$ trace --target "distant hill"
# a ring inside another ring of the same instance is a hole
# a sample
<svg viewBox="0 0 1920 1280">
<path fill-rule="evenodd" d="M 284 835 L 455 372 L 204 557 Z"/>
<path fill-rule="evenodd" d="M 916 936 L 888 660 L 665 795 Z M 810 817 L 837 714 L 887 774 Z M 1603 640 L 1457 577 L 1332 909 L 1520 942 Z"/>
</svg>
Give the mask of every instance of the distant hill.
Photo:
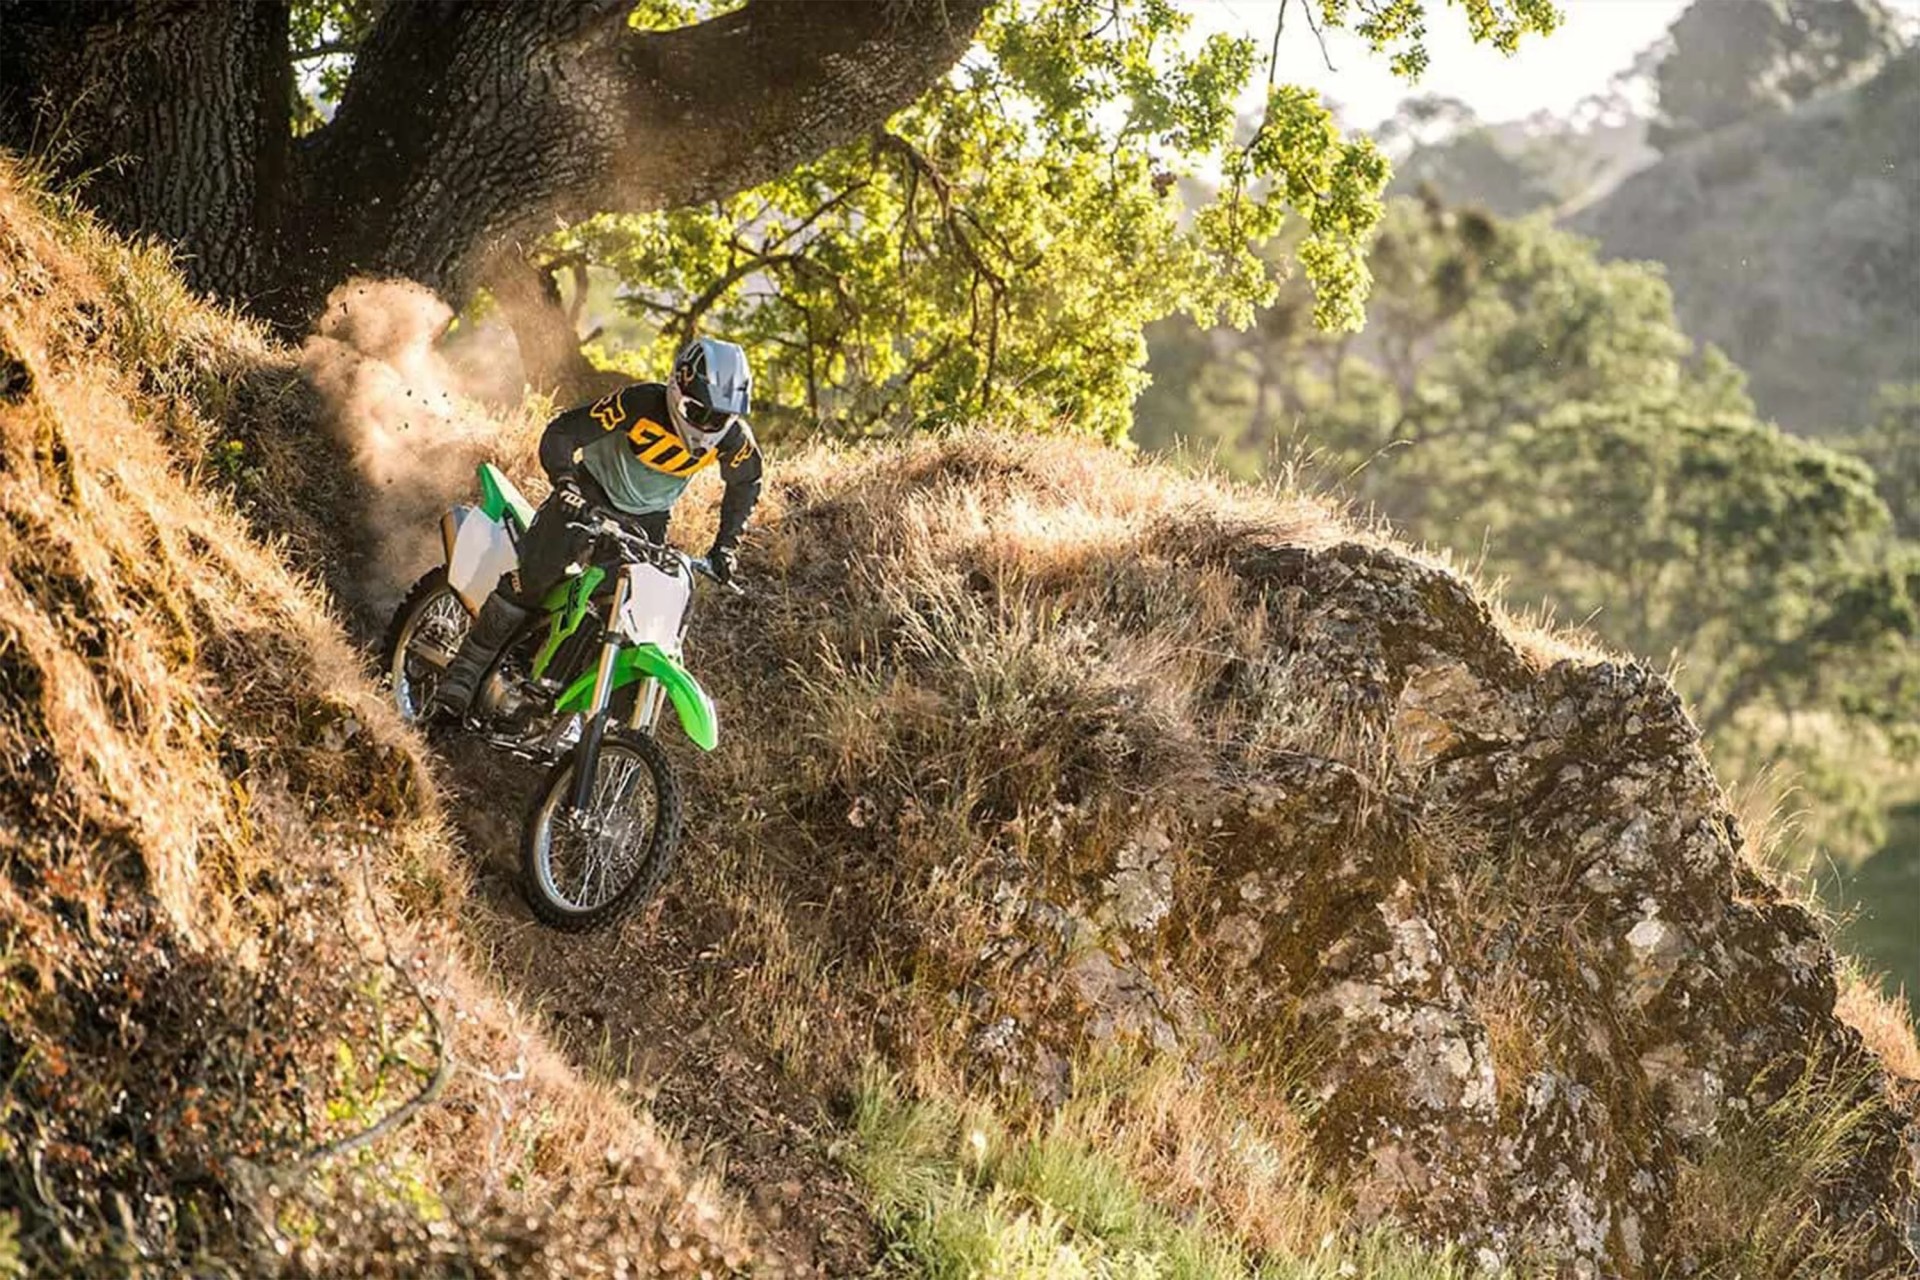
<svg viewBox="0 0 1920 1280">
<path fill-rule="evenodd" d="M 1542 112 L 1521 120 L 1467 124 L 1454 133 L 1424 141 L 1396 160 L 1389 195 L 1415 195 L 1430 188 L 1449 204 L 1474 204 L 1504 217 L 1518 217 L 1544 209 L 1568 212 L 1604 196 L 1629 175 L 1660 158 L 1647 141 L 1649 119 L 1615 95 L 1590 99 L 1569 119 Z"/>
<path fill-rule="evenodd" d="M 1920 380 L 1920 264 L 1915 199 L 1920 162 L 1920 52 L 1909 49 L 1868 82 L 1788 112 L 1753 118 L 1697 139 L 1630 177 L 1569 220 L 1573 228 L 1597 238 L 1608 256 L 1656 260 L 1666 265 L 1682 324 L 1692 336 L 1723 347 L 1751 376 L 1751 390 L 1761 410 L 1790 428 L 1815 434 L 1863 422 L 1877 387 L 1886 382 Z"/>
</svg>

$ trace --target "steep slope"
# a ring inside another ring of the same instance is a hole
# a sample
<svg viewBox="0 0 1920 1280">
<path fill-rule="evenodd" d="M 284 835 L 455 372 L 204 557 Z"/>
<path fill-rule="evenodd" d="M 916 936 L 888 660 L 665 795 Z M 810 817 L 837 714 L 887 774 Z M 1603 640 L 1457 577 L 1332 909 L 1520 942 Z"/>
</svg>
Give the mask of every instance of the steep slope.
<svg viewBox="0 0 1920 1280">
<path fill-rule="evenodd" d="M 1912 1213 L 1913 1085 L 1893 1082 L 1835 1010 L 1838 972 L 1816 921 L 1757 874 L 1679 700 L 1660 677 L 1506 623 L 1451 572 L 1346 527 L 1310 501 L 1207 484 L 1080 445 L 983 434 L 876 450 L 816 450 L 781 460 L 750 555 L 754 599 L 710 603 L 695 625 L 694 667 L 712 682 L 728 728 L 718 757 L 683 756 L 692 780 L 690 850 L 662 914 L 608 942 L 503 933 L 503 952 L 634 1072 L 684 1100 L 746 1062 L 816 1098 L 847 1092 L 871 1053 L 924 1090 L 1073 1115 L 1102 1098 L 1104 1146 L 1129 1149 L 1130 1173 L 1182 1213 L 1229 1214 L 1238 1238 L 1283 1257 L 1311 1253 L 1298 1221 L 1359 1226 L 1392 1219 L 1524 1272 L 1903 1275 Z M 1097 1085 L 1113 1056 L 1174 1067 L 1197 1114 L 1169 1120 L 1163 1094 Z M 748 1093 L 758 1120 L 705 1130 L 722 1144 L 784 1129 L 777 1097 Z M 1282 1172 L 1263 1183 L 1231 1133 L 1251 1131 Z M 480 847 L 511 836 L 476 816 L 469 833 Z"/>
<path fill-rule="evenodd" d="M 983 1232 L 1024 1242 L 1029 1275 L 1126 1273 L 1457 1276 L 1482 1263 L 1532 1275 L 1907 1275 L 1913 1203 L 1913 1092 L 1835 1011 L 1839 974 L 1815 922 L 1748 866 L 1745 842 L 1671 689 L 1654 674 L 1512 623 L 1454 573 L 1288 494 L 1199 481 L 1081 443 L 990 434 L 780 456 L 747 558 L 752 597 L 702 600 L 690 656 L 723 709 L 723 749 L 709 758 L 670 741 L 687 772 L 690 830 L 683 864 L 659 908 L 606 935 L 562 939 L 528 924 L 499 869 L 528 780 L 471 747 L 453 745 L 446 810 L 417 740 L 393 723 L 315 595 L 253 533 L 287 530 L 286 554 L 364 613 L 378 613 L 364 578 L 421 558 L 405 520 L 406 454 L 380 437 L 320 434 L 294 358 L 186 300 L 161 262 L 116 247 L 0 186 L 0 511 L 0 838 L 7 848 L 0 1065 L 9 1075 L 0 1175 L 26 1257 L 51 1269 L 142 1254 L 151 1270 L 563 1274 L 745 1260 L 749 1243 L 612 1087 L 623 1080 L 719 1155 L 785 1251 L 837 1275 L 979 1258 Z M 1852 987 L 1848 1015 L 1889 1052 L 1920 1060 L 1898 1018 Z M 552 1053 L 519 1009 L 541 1012 L 571 1061 Z M 698 545 L 712 510 L 689 512 L 679 536 Z M 1397 1222 L 1451 1258 L 1375 1231 Z M 500 439 L 524 469 L 524 430 Z"/>
<path fill-rule="evenodd" d="M 1883 383 L 1920 380 L 1920 325 L 1912 300 L 1920 294 L 1920 222 L 1913 176 L 1920 163 L 1920 48 L 1912 48 L 1859 87 L 1823 98 L 1791 112 L 1748 120 L 1702 137 L 1634 175 L 1571 221 L 1575 229 L 1596 237 L 1609 256 L 1653 260 L 1666 265 L 1681 322 L 1688 334 L 1723 347 L 1748 374 L 1761 412 L 1804 432 L 1845 429 L 1865 422 L 1874 394 Z"/>
<path fill-rule="evenodd" d="M 190 300 L 164 254 L 117 245 L 35 190 L 0 161 L 0 861 L 0 1274 L 464 1275 L 708 1273 L 748 1259 L 747 1241 L 669 1147 L 614 1094 L 578 1078 L 532 1026 L 472 971 L 454 921 L 466 884 L 418 744 L 396 721 L 320 600 L 207 484 L 225 450 L 208 408 L 241 411 L 257 424 L 300 400 L 290 360 L 249 329 Z"/>
</svg>

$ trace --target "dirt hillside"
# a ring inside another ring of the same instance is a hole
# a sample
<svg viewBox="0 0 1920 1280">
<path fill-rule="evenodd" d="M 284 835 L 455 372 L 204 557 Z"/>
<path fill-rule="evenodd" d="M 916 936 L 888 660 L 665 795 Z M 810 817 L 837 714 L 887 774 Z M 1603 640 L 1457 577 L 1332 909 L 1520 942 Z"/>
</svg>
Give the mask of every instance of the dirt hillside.
<svg viewBox="0 0 1920 1280">
<path fill-rule="evenodd" d="M 9 168 L 0 168 L 0 861 L 0 1274 L 706 1274 L 752 1256 L 736 1214 L 619 1095 L 578 1075 L 475 965 L 457 919 L 470 885 L 419 742 L 398 724 L 318 592 L 236 513 L 221 487 L 225 412 L 261 428 L 280 407 L 305 403 L 292 360 L 243 326 L 190 300 L 163 254 L 116 244 Z"/>
</svg>

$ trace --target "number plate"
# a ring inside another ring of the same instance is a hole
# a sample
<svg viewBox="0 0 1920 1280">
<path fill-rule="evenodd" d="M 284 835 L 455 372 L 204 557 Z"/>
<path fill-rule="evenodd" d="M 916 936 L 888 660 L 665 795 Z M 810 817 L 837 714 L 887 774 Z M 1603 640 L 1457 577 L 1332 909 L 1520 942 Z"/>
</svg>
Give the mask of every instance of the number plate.
<svg viewBox="0 0 1920 1280">
<path fill-rule="evenodd" d="M 653 643 L 670 654 L 678 654 L 681 624 L 691 593 L 691 582 L 686 576 L 668 574 L 650 564 L 633 564 L 626 567 L 628 587 L 627 599 L 617 624 L 618 633 L 631 644 Z"/>
</svg>

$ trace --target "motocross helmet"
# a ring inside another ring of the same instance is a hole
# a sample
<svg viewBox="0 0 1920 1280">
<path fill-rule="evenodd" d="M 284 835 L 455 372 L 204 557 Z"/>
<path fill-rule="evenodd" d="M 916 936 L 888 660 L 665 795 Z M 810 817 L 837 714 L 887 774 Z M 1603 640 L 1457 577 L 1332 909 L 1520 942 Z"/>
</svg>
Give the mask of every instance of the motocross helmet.
<svg viewBox="0 0 1920 1280">
<path fill-rule="evenodd" d="M 667 385 L 667 403 L 673 426 L 687 448 L 697 456 L 716 446 L 738 418 L 750 412 L 751 374 L 745 352 L 736 344 L 703 336 L 687 343 L 676 356 Z"/>
</svg>

